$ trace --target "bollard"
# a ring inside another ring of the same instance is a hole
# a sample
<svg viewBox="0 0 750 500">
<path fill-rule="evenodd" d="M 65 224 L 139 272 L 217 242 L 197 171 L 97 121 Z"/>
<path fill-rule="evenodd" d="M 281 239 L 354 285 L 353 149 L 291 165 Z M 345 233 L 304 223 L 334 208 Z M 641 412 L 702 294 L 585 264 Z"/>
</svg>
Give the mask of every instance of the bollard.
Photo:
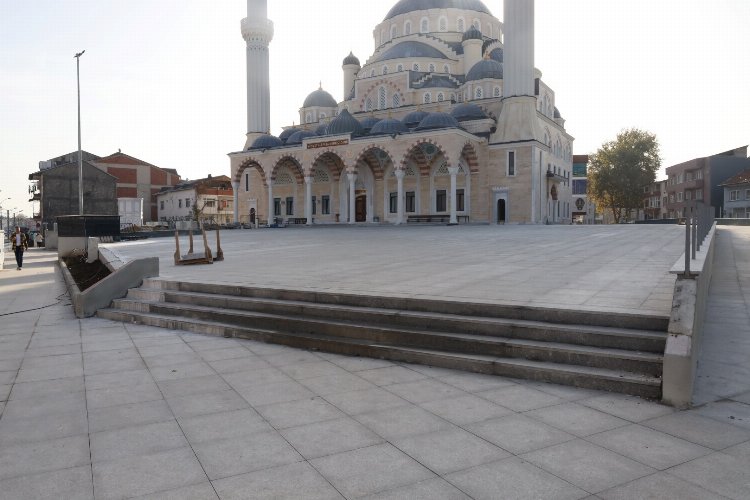
<svg viewBox="0 0 750 500">
<path fill-rule="evenodd" d="M 693 222 L 692 233 L 692 246 L 691 257 L 694 261 L 696 258 L 696 250 L 698 239 L 698 229 L 697 231 L 698 221 L 699 217 L 697 211 L 693 212 L 693 208 L 691 208 L 692 224 Z"/>
<path fill-rule="evenodd" d="M 690 217 L 686 216 L 685 225 L 686 229 L 685 236 L 685 263 L 684 276 L 687 277 L 690 275 L 690 256 L 691 226 L 691 222 Z"/>
</svg>

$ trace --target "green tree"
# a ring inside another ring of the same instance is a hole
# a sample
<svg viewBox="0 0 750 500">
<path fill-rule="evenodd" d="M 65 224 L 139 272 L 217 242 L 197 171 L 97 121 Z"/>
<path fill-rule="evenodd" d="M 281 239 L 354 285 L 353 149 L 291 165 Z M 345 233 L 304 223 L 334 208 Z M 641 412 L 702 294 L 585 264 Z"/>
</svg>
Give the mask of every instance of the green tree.
<svg viewBox="0 0 750 500">
<path fill-rule="evenodd" d="M 657 172 L 661 165 L 661 160 L 658 141 L 655 135 L 645 131 L 634 128 L 621 131 L 615 140 L 605 143 L 589 158 L 588 173 L 588 194 L 598 206 L 612 211 L 615 223 L 619 223 L 623 216 L 629 217 L 631 212 L 641 206 L 643 201 L 643 187 L 654 182 Z"/>
</svg>

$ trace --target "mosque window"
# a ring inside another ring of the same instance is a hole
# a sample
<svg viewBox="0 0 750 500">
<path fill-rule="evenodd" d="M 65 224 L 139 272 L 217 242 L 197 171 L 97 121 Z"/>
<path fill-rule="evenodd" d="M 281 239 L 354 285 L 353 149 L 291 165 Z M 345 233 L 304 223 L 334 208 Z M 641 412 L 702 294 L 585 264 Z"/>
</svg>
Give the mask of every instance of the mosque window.
<svg viewBox="0 0 750 500">
<path fill-rule="evenodd" d="M 465 201 L 464 189 L 457 189 L 456 192 L 456 211 L 461 212 L 465 211 L 465 204 L 464 199 Z"/>
<path fill-rule="evenodd" d="M 388 73 L 388 67 L 387 65 L 382 68 L 382 73 L 383 75 L 387 75 Z"/>
<path fill-rule="evenodd" d="M 413 70 L 416 71 L 420 71 L 420 67 L 418 63 L 414 63 L 413 66 Z"/>
<path fill-rule="evenodd" d="M 439 29 L 442 33 L 443 32 L 447 31 L 447 18 L 445 17 L 440 17 L 439 22 Z"/>
<path fill-rule="evenodd" d="M 406 35 L 410 35 L 411 33 L 411 23 L 410 21 L 406 21 L 404 25 L 404 34 Z"/>
<path fill-rule="evenodd" d="M 429 31 L 429 21 L 427 17 L 421 19 L 420 25 L 420 29 L 421 33 L 428 33 Z"/>
<path fill-rule="evenodd" d="M 274 216 L 280 216 L 281 214 L 281 199 L 279 198 L 274 198 Z"/>
<path fill-rule="evenodd" d="M 405 169 L 405 177 L 416 177 L 416 170 L 415 170 L 413 165 L 409 164 Z"/>
<path fill-rule="evenodd" d="M 483 97 L 483 92 L 481 87 L 477 87 L 475 90 L 475 99 L 482 99 Z"/>
<path fill-rule="evenodd" d="M 326 113 L 322 112 L 319 116 L 321 120 L 326 118 L 327 117 Z"/>
<path fill-rule="evenodd" d="M 447 212 L 447 191 L 443 189 L 436 191 L 436 212 Z"/>
<path fill-rule="evenodd" d="M 401 106 L 401 99 L 399 94 L 397 93 L 396 92 L 393 96 L 392 100 L 393 104 L 393 108 L 397 108 Z"/>
<path fill-rule="evenodd" d="M 463 33 L 465 30 L 465 22 L 463 18 L 458 18 L 457 23 L 457 31 L 461 33 Z"/>
<path fill-rule="evenodd" d="M 386 90 L 384 87 L 380 87 L 378 93 L 378 105 L 379 109 L 385 109 L 387 106 L 386 94 Z"/>
<path fill-rule="evenodd" d="M 312 114 L 308 112 L 305 116 L 305 122 L 308 123 L 312 123 L 313 119 L 312 118 Z"/>
<path fill-rule="evenodd" d="M 324 215 L 329 215 L 330 213 L 330 196 L 328 195 L 323 195 L 321 201 L 321 213 Z"/>
<path fill-rule="evenodd" d="M 246 173 L 245 176 L 245 191 L 248 192 L 249 192 L 249 173 Z"/>
<path fill-rule="evenodd" d="M 397 72 L 402 72 L 403 70 L 403 65 L 401 64 L 400 63 L 397 67 Z"/>
<path fill-rule="evenodd" d="M 390 35 L 391 39 L 396 38 L 397 34 L 397 27 L 396 25 L 392 25 L 390 31 Z"/>
<path fill-rule="evenodd" d="M 501 90 L 499 86 L 495 86 L 493 90 L 493 96 L 496 97 L 501 97 Z"/>
<path fill-rule="evenodd" d="M 390 192 L 389 195 L 389 211 L 392 215 L 393 214 L 397 213 L 397 207 L 398 193 L 396 192 Z"/>
<path fill-rule="evenodd" d="M 443 72 L 447 74 L 450 73 L 450 70 L 448 65 L 444 65 L 443 68 Z"/>
<path fill-rule="evenodd" d="M 331 181 L 327 171 L 323 168 L 316 168 L 314 172 L 314 176 L 313 178 L 316 183 L 320 182 L 322 183 Z"/>
<path fill-rule="evenodd" d="M 455 93 L 451 93 L 450 97 L 451 101 L 455 102 L 456 100 L 456 95 Z"/>
<path fill-rule="evenodd" d="M 416 213 L 416 200 L 415 191 L 409 191 L 405 193 L 406 195 L 405 211 L 411 213 Z"/>
<path fill-rule="evenodd" d="M 507 175 L 510 176 L 515 176 L 516 174 L 515 151 L 508 151 L 507 158 Z"/>
<path fill-rule="evenodd" d="M 294 181 L 291 175 L 288 171 L 283 171 L 278 173 L 274 181 L 274 185 L 287 185 L 294 184 Z"/>
<path fill-rule="evenodd" d="M 443 102 L 445 99 L 444 95 L 441 91 L 441 93 L 438 93 L 437 97 L 437 101 L 439 102 Z"/>
<path fill-rule="evenodd" d="M 430 92 L 426 92 L 423 97 L 423 102 L 426 103 L 431 103 L 432 101 L 432 97 Z"/>
<path fill-rule="evenodd" d="M 366 100 L 365 105 L 365 110 L 368 111 L 372 111 L 373 107 L 373 103 L 371 98 L 368 97 Z"/>
<path fill-rule="evenodd" d="M 374 77 L 375 75 L 375 71 L 376 70 L 372 69 L 370 75 L 370 77 Z"/>
<path fill-rule="evenodd" d="M 480 23 L 479 19 L 474 19 L 472 22 L 472 24 L 477 30 L 481 32 L 481 21 Z"/>
<path fill-rule="evenodd" d="M 448 176 L 450 175 L 447 162 L 443 162 L 437 170 L 436 170 L 434 175 L 437 177 L 438 176 Z"/>
<path fill-rule="evenodd" d="M 436 71 L 436 67 L 435 64 L 429 64 L 428 69 L 429 72 L 434 72 Z"/>
<path fill-rule="evenodd" d="M 294 198 L 292 197 L 287 197 L 286 200 L 286 215 L 290 216 L 294 215 Z"/>
</svg>

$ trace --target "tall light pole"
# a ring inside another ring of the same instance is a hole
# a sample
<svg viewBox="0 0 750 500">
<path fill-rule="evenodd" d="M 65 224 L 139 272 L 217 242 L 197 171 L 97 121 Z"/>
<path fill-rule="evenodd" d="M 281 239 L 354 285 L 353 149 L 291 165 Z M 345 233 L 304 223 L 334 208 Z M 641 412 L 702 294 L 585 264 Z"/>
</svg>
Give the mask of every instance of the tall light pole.
<svg viewBox="0 0 750 500">
<path fill-rule="evenodd" d="M 75 53 L 77 72 L 77 96 L 78 118 L 78 173 L 79 177 L 78 181 L 79 199 L 79 215 L 84 215 L 83 200 L 83 170 L 82 161 L 81 138 L 81 123 L 80 100 L 80 74 L 79 70 L 80 62 L 80 57 L 85 53 L 85 49 L 79 53 Z"/>
</svg>

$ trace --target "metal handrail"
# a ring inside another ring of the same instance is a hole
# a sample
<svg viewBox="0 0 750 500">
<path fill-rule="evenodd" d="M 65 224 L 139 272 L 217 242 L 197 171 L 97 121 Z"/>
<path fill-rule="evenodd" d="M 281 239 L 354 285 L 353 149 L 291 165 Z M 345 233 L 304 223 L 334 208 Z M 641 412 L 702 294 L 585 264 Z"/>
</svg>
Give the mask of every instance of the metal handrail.
<svg viewBox="0 0 750 500">
<path fill-rule="evenodd" d="M 715 219 L 714 208 L 710 205 L 706 205 L 703 203 L 696 203 L 696 206 L 690 208 L 689 215 L 686 207 L 685 218 L 685 224 L 686 228 L 685 237 L 685 264 L 683 277 L 691 277 L 690 262 L 696 259 L 696 254 L 700 249 L 714 224 Z"/>
</svg>

